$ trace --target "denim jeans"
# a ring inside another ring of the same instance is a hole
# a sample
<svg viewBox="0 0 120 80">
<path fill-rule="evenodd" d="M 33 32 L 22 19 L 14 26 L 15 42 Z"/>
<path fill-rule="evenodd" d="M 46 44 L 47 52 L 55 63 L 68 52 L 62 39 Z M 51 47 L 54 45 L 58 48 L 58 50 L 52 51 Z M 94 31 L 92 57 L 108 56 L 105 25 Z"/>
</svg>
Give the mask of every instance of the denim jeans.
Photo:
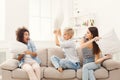
<svg viewBox="0 0 120 80">
<path fill-rule="evenodd" d="M 100 68 L 100 64 L 96 64 L 95 62 L 89 62 L 91 63 L 87 63 L 83 65 L 82 74 L 82 80 L 96 80 L 95 76 L 94 75 L 94 70 Z"/>
<path fill-rule="evenodd" d="M 51 59 L 51 61 L 55 68 L 63 67 L 61 68 L 66 69 L 72 69 L 76 70 L 80 68 L 80 62 L 78 62 L 74 63 L 66 59 L 60 59 L 60 58 L 56 56 L 52 56 Z"/>
</svg>

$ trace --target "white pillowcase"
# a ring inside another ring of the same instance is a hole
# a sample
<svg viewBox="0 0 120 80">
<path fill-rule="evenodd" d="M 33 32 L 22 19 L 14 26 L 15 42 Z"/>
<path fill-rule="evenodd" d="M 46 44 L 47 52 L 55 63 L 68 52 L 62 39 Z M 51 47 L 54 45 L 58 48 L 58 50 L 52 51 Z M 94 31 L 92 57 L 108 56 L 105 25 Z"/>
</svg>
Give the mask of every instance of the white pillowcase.
<svg viewBox="0 0 120 80">
<path fill-rule="evenodd" d="M 19 61 L 14 59 L 9 59 L 7 60 L 1 64 L 0 65 L 1 70 L 2 69 L 9 70 L 13 70 L 17 68 L 18 66 Z"/>
<path fill-rule="evenodd" d="M 99 44 L 100 50 L 101 50 L 103 54 L 112 54 L 116 53 L 120 51 L 120 41 L 117 36 L 114 30 L 112 30 L 106 34 L 101 37 L 103 38 L 98 41 L 97 42 L 98 46 Z"/>
<path fill-rule="evenodd" d="M 12 58 L 14 58 L 18 55 L 16 54 L 20 54 L 29 49 L 27 49 L 27 45 L 25 45 L 25 44 L 21 42 L 16 41 L 14 42 L 10 42 L 9 47 L 9 51 L 7 52 L 12 53 Z"/>
</svg>

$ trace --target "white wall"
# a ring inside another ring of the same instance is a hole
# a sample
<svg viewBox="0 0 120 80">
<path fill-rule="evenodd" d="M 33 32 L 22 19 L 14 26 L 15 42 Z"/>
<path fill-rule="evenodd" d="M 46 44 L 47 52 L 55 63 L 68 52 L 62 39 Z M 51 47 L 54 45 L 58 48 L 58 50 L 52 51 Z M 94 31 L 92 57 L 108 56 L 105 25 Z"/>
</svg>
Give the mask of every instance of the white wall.
<svg viewBox="0 0 120 80">
<path fill-rule="evenodd" d="M 28 26 L 28 24 L 29 16 L 28 18 L 29 14 L 28 16 L 29 11 L 29 7 L 28 9 L 29 5 L 29 0 L 5 0 L 5 41 L 0 41 L 0 48 L 6 48 L 8 46 L 7 43 L 9 41 L 15 41 L 16 40 L 16 36 L 15 32 L 18 27 L 24 26 Z"/>
<path fill-rule="evenodd" d="M 5 21 L 5 28 L 6 32 L 5 36 L 5 40 L 10 41 L 16 40 L 14 39 L 16 38 L 15 31 L 16 31 L 18 27 L 24 26 L 28 26 L 29 14 L 28 16 L 29 10 L 28 6 L 29 8 L 29 0 L 6 0 L 5 5 L 6 5 L 5 8 L 6 13 L 5 16 L 6 16 Z"/>
<path fill-rule="evenodd" d="M 79 4 L 78 6 L 80 11 L 80 15 L 83 15 L 89 13 L 95 13 L 96 15 L 97 24 L 101 35 L 102 34 L 103 34 L 110 30 L 110 29 L 115 28 L 117 35 L 118 33 L 119 39 L 120 37 L 120 33 L 119 29 L 120 23 L 119 24 L 120 14 L 119 3 L 120 1 L 118 0 L 79 0 Z M 5 5 L 6 5 L 5 10 L 6 8 L 5 12 L 6 10 L 5 18 L 6 16 L 5 20 L 7 21 L 5 21 L 6 25 L 5 23 L 6 32 L 5 37 L 6 41 L 14 41 L 16 37 L 15 32 L 17 28 L 22 26 L 25 25 L 23 26 L 28 26 L 29 24 L 28 25 L 29 19 L 29 0 L 6 0 Z M 68 20 L 71 16 L 72 18 L 72 11 L 73 9 L 72 0 L 61 0 L 62 8 L 61 8 L 64 13 L 64 25 L 62 26 L 65 26 L 69 24 L 69 20 Z M 6 43 L 4 42 L 0 42 L 1 45 L 2 43 L 2 47 L 8 45 L 3 43 Z M 50 45 L 54 44 L 52 43 L 53 44 L 48 44 Z"/>
<path fill-rule="evenodd" d="M 101 35 L 107 32 L 113 28 L 114 28 L 116 32 L 120 39 L 120 27 L 119 29 L 120 23 L 119 21 L 120 17 L 120 11 L 119 7 L 120 7 L 119 5 L 120 1 L 118 0 L 79 0 L 79 6 L 80 14 L 82 15 L 89 13 L 87 14 L 92 13 L 94 13 L 96 18 L 97 24 L 98 27 Z"/>
</svg>

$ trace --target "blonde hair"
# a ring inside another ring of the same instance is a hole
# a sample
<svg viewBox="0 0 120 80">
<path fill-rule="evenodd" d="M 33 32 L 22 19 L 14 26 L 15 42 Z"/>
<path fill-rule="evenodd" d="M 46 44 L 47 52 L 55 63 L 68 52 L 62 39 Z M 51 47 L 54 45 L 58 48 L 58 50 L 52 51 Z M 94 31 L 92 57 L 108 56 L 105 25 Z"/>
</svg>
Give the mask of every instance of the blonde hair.
<svg viewBox="0 0 120 80">
<path fill-rule="evenodd" d="M 74 32 L 73 28 L 68 27 L 64 29 L 64 33 L 65 32 L 69 35 L 71 35 L 71 38 L 74 34 Z"/>
</svg>

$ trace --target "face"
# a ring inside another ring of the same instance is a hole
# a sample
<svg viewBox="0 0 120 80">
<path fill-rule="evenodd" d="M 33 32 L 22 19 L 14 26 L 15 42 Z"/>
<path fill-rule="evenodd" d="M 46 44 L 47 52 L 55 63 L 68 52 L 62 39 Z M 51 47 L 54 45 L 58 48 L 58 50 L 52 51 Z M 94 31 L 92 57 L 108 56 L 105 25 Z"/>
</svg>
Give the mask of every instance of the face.
<svg viewBox="0 0 120 80">
<path fill-rule="evenodd" d="M 64 40 L 67 40 L 71 38 L 71 35 L 67 34 L 69 33 L 64 32 L 63 36 Z"/>
<path fill-rule="evenodd" d="M 27 31 L 25 32 L 24 33 L 23 41 L 26 43 L 28 43 L 29 37 L 29 33 Z"/>
<path fill-rule="evenodd" d="M 86 32 L 85 36 L 87 39 L 92 39 L 93 37 L 93 36 L 89 30 L 87 30 L 87 34 Z"/>
</svg>

